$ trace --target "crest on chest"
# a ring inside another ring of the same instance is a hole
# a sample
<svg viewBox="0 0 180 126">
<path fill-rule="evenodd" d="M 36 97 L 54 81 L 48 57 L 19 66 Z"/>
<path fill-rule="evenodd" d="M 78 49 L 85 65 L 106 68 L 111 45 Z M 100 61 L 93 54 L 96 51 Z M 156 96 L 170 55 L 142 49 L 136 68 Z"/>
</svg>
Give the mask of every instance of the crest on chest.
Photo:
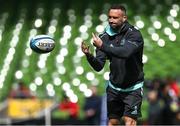
<svg viewBox="0 0 180 126">
<path fill-rule="evenodd" d="M 115 37 L 111 37 L 109 38 L 110 42 L 110 46 L 112 47 L 117 46 L 123 46 L 125 43 L 126 39 L 124 37 L 120 36 L 113 36 Z"/>
</svg>

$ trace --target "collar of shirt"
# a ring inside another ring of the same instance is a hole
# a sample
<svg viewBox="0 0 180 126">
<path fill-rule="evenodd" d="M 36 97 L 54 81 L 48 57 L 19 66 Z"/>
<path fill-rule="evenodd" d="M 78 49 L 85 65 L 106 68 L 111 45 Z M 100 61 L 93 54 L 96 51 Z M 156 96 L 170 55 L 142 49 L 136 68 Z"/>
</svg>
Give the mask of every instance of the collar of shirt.
<svg viewBox="0 0 180 126">
<path fill-rule="evenodd" d="M 122 25 L 118 31 L 114 31 L 110 26 L 109 24 L 105 29 L 105 31 L 109 36 L 113 36 L 119 34 L 117 33 L 121 33 L 125 32 L 131 27 L 129 23 L 127 22 L 129 21 L 125 21 Z"/>
<path fill-rule="evenodd" d="M 119 33 L 117 32 L 115 32 L 110 26 L 109 24 L 105 29 L 105 31 L 109 36 L 113 36 Z"/>
</svg>

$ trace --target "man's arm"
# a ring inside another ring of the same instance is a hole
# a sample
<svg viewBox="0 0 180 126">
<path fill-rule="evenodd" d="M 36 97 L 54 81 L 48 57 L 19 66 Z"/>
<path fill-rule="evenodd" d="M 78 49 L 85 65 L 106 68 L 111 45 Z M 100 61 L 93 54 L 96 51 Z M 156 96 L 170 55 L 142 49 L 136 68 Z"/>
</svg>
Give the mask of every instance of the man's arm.
<svg viewBox="0 0 180 126">
<path fill-rule="evenodd" d="M 95 57 L 91 54 L 89 50 L 89 46 L 86 46 L 84 42 L 82 42 L 81 48 L 83 52 L 86 56 L 89 63 L 93 68 L 94 70 L 99 71 L 103 69 L 106 59 L 106 54 L 102 51 L 98 49 L 96 49 L 96 57 Z"/>
<path fill-rule="evenodd" d="M 95 46 L 100 48 L 101 51 L 102 49 L 102 51 L 111 55 L 113 55 L 117 57 L 124 58 L 128 58 L 132 54 L 138 50 L 139 48 L 143 46 L 143 40 L 141 34 L 138 32 L 132 32 L 134 33 L 130 34 L 128 38 L 125 42 L 123 46 L 115 47 L 108 45 L 103 42 L 102 41 L 101 39 L 96 36 L 92 36 L 96 39 L 94 39 L 94 44 Z"/>
<path fill-rule="evenodd" d="M 94 70 L 99 71 L 103 69 L 106 59 L 106 57 L 105 53 L 98 49 L 96 49 L 96 57 L 95 57 L 92 55 L 86 55 L 87 57 L 87 59 L 90 65 L 92 66 Z"/>
</svg>

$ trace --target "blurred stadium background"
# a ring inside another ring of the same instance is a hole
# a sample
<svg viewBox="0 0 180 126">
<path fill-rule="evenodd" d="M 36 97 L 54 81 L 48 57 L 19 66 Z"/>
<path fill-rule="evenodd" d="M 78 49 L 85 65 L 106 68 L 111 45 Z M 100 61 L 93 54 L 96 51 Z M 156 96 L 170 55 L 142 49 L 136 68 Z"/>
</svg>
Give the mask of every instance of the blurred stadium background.
<svg viewBox="0 0 180 126">
<path fill-rule="evenodd" d="M 131 1 L 123 0 L 75 0 L 77 1 L 69 0 L 62 1 L 58 0 L 0 0 L 0 84 L 0 117 L 0 124 L 14 124 L 13 120 L 19 121 L 26 119 L 26 120 L 39 117 L 37 113 L 48 108 L 49 111 L 61 101 L 62 97 L 62 93 L 65 92 L 72 102 L 77 102 L 80 106 L 81 109 L 83 107 L 85 97 L 91 96 L 91 90 L 88 88 L 92 85 L 97 85 L 99 95 L 103 95 L 105 91 L 105 80 L 108 80 L 108 62 L 102 71 L 97 73 L 89 66 L 83 53 L 81 52 L 80 45 L 83 39 L 90 44 L 91 42 L 91 33 L 93 32 L 102 33 L 104 28 L 107 24 L 107 18 L 106 14 L 109 6 L 114 3 L 121 3 L 127 6 L 129 22 L 133 24 L 140 29 L 144 37 L 145 45 L 143 59 L 144 64 L 145 78 L 147 82 L 151 81 L 155 78 L 166 78 L 170 76 L 174 78 L 179 82 L 180 72 L 180 57 L 179 53 L 180 41 L 180 1 L 176 0 L 135 0 Z M 50 53 L 41 55 L 34 52 L 30 49 L 29 44 L 30 38 L 39 34 L 47 34 L 53 36 L 56 42 L 56 48 Z M 27 101 L 20 100 L 20 104 L 13 100 L 10 95 L 13 89 L 16 89 L 19 83 L 21 83 L 29 89 L 31 94 L 38 100 L 36 105 Z M 34 114 L 26 114 L 16 111 L 15 110 L 17 106 L 21 106 L 25 107 L 30 106 L 29 111 L 33 108 L 33 111 L 38 111 Z M 147 120 L 148 116 L 148 101 L 145 99 L 143 103 L 143 114 L 142 121 Z M 63 116 L 59 110 L 51 113 L 52 118 L 59 118 Z M 80 109 L 79 119 L 83 119 L 84 115 L 83 110 Z M 40 115 L 45 116 L 41 113 Z"/>
</svg>

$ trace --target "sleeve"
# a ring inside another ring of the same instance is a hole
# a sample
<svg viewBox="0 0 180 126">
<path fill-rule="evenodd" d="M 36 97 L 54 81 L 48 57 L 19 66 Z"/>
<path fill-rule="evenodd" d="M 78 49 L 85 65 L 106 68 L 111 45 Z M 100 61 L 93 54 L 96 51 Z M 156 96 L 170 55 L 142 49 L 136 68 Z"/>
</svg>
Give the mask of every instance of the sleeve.
<svg viewBox="0 0 180 126">
<path fill-rule="evenodd" d="M 101 48 L 101 50 L 108 54 L 113 55 L 120 58 L 127 58 L 129 57 L 134 53 L 141 47 L 143 46 L 143 42 L 144 43 L 141 35 L 140 32 L 136 31 L 134 32 L 130 32 L 129 37 L 126 38 L 125 43 L 123 46 L 115 47 L 108 45 L 107 44 L 103 42 L 103 44 Z"/>
<path fill-rule="evenodd" d="M 102 70 L 106 61 L 106 54 L 102 51 L 100 49 L 96 48 L 96 56 L 95 57 L 92 55 L 86 55 L 88 61 L 91 66 L 94 70 L 98 71 Z"/>
</svg>

